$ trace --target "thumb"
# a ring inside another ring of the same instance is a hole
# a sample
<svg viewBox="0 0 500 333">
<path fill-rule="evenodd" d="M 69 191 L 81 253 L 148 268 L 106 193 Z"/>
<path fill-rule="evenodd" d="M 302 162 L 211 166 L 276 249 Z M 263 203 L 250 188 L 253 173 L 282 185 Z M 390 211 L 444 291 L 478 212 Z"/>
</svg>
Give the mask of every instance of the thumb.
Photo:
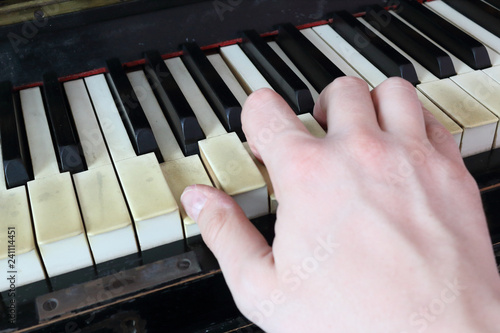
<svg viewBox="0 0 500 333">
<path fill-rule="evenodd" d="M 203 185 L 194 185 L 186 188 L 181 197 L 181 201 L 188 215 L 198 223 L 204 241 L 217 258 L 227 283 L 236 301 L 244 299 L 249 300 L 246 296 L 259 294 L 259 291 L 265 293 L 263 281 L 271 281 L 274 274 L 274 260 L 271 248 L 263 236 L 247 218 L 242 210 L 232 198 L 222 191 L 212 187 Z M 240 304 L 245 308 L 252 307 L 254 304 Z"/>
</svg>

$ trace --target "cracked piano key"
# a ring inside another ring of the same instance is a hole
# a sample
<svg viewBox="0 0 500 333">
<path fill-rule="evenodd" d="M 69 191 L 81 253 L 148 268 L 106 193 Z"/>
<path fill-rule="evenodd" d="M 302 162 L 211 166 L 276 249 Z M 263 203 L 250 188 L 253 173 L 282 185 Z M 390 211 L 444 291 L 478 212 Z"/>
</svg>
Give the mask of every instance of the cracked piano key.
<svg viewBox="0 0 500 333">
<path fill-rule="evenodd" d="M 12 188 L 17 186 L 24 185 L 31 179 L 33 179 L 31 167 L 31 162 L 29 159 L 29 150 L 27 143 L 22 116 L 17 101 L 14 96 L 12 90 L 12 86 L 10 82 L 4 82 L 0 84 L 0 141 L 3 145 L 2 161 L 3 165 L 3 174 L 8 188 Z"/>
<path fill-rule="evenodd" d="M 369 83 L 374 88 L 387 79 L 387 76 L 383 73 L 363 56 L 350 44 L 344 39 L 332 28 L 328 25 L 321 25 L 323 26 L 312 27 L 313 31 L 317 34 L 336 52 L 356 70 L 363 79 Z"/>
<path fill-rule="evenodd" d="M 36 246 L 33 234 L 29 205 L 25 186 L 18 186 L 14 188 L 7 189 L 6 183 L 3 177 L 0 177 L 0 224 L 5 230 L 0 231 L 0 242 L 3 246 L 0 249 L 0 267 L 8 268 L 11 257 L 9 257 L 9 244 L 15 244 L 15 253 L 16 259 L 14 269 L 8 269 L 8 271 L 16 271 L 17 278 L 16 283 L 16 287 L 18 287 L 44 279 L 45 275 Z M 5 278 L 0 279 L 0 291 L 8 290 L 10 287 L 10 281 Z M 0 142 L 0 156 L 2 153 L 2 142 Z M 0 158 L 0 168 L 3 167 L 2 162 Z"/>
<path fill-rule="evenodd" d="M 420 31 L 425 34 L 474 69 L 482 69 L 492 66 L 486 49 L 483 44 L 454 26 L 421 4 L 415 1 L 399 0 L 400 5 L 397 11 L 398 15 L 406 20 L 414 26 Z"/>
<path fill-rule="evenodd" d="M 118 59 L 114 58 L 107 61 L 107 67 L 109 72 L 106 75 L 107 81 L 112 93 L 120 114 L 123 123 L 126 129 L 131 142 L 137 155 L 146 154 L 152 152 L 156 153 L 160 161 L 161 159 L 158 149 L 157 143 L 147 120 L 129 81 L 128 80 L 125 71 Z"/>
<path fill-rule="evenodd" d="M 271 41 L 267 43 L 275 52 L 294 72 L 306 85 L 311 93 L 314 102 L 315 101 L 316 101 L 319 96 L 318 92 L 316 90 L 295 65 L 291 60 L 279 46 L 275 41 Z"/>
<path fill-rule="evenodd" d="M 337 77 L 345 76 L 345 74 L 336 66 L 303 35 L 296 27 L 289 23 L 279 26 L 276 38 L 277 43 L 318 92 L 320 92 Z"/>
<path fill-rule="evenodd" d="M 383 72 L 386 76 L 398 76 L 403 78 L 415 85 L 419 83 L 415 69 L 412 63 L 393 48 L 377 36 L 367 33 L 365 26 L 358 21 L 354 16 L 345 11 L 340 11 L 333 14 L 333 20 L 330 26 L 335 30 L 364 56 Z"/>
<path fill-rule="evenodd" d="M 216 187 L 223 190 L 229 195 L 233 197 L 242 208 L 247 217 L 251 218 L 267 214 L 269 210 L 266 184 L 259 171 L 246 151 L 241 141 L 235 133 L 227 133 L 201 93 L 181 60 L 177 58 L 165 60 L 173 76 L 192 107 L 205 133 L 209 133 L 206 139 L 199 141 L 201 159 L 212 181 Z"/>
<path fill-rule="evenodd" d="M 86 86 L 93 104 L 114 164 L 129 208 L 133 218 L 140 248 L 144 250 L 183 239 L 183 235 L 178 207 L 163 175 L 157 159 L 153 153 L 137 156 L 125 130 L 121 123 L 118 112 L 109 88 L 103 74 L 85 78 Z"/>
<path fill-rule="evenodd" d="M 61 85 L 56 74 L 52 73 L 48 73 L 43 76 L 43 90 L 49 124 L 56 154 L 61 172 L 68 172 L 75 173 L 83 171 L 86 169 L 84 157 L 79 146 L 79 139 L 74 127 L 73 122 L 68 113 Z"/>
<path fill-rule="evenodd" d="M 452 76 L 456 74 L 452 61 L 449 55 L 436 46 L 405 24 L 378 5 L 374 5 L 367 8 L 364 20 L 407 53 L 412 55 L 411 56 L 430 71 L 437 77 L 441 79 Z"/>
<path fill-rule="evenodd" d="M 500 37 L 493 34 L 465 16 L 441 1 L 434 1 L 436 2 L 426 3 L 425 6 L 452 23 L 457 27 L 482 42 L 485 46 L 490 58 L 492 65 L 500 65 Z"/>
<path fill-rule="evenodd" d="M 101 132 L 89 97 L 83 79 L 78 80 L 64 83 L 64 87 L 68 100 L 82 144 L 83 151 L 88 165 L 88 170 L 72 175 L 90 246 L 96 264 L 138 252 L 134 228 L 116 175 Z"/>
<path fill-rule="evenodd" d="M 451 1 L 447 0 L 442 0 L 447 4 L 468 17 L 491 32 L 500 37 L 500 10 L 495 7 L 488 4 L 480 0 L 455 0 Z"/>
<path fill-rule="evenodd" d="M 212 54 L 207 56 L 207 58 L 226 84 L 240 104 L 243 106 L 248 96 L 247 94 L 223 59 L 220 54 Z"/>
<path fill-rule="evenodd" d="M 146 65 L 145 63 L 145 70 L 149 81 L 164 115 L 173 131 L 176 139 L 185 155 L 190 155 L 199 153 L 197 141 L 206 138 L 191 108 L 165 64 L 157 50 L 145 53 Z"/>
<path fill-rule="evenodd" d="M 500 117 L 500 84 L 481 71 L 476 71 L 469 73 L 452 77 L 450 78 L 452 80 L 494 114 L 495 116 Z M 497 135 L 492 148 L 496 148 L 500 147 L 500 135 Z"/>
<path fill-rule="evenodd" d="M 240 47 L 241 46 L 234 44 L 236 45 L 225 46 L 220 48 L 220 54 L 236 78 L 237 78 L 241 85 L 245 90 L 248 95 L 255 91 L 262 88 L 268 88 L 274 90 L 272 86 L 269 83 L 245 54 Z"/>
<path fill-rule="evenodd" d="M 314 102 L 311 94 L 304 82 L 300 79 L 260 36 L 255 30 L 247 30 L 242 32 L 243 42 L 239 45 L 242 49 L 267 80 L 273 87 L 288 103 L 297 114 L 313 112 Z"/>
<path fill-rule="evenodd" d="M 20 91 L 21 106 L 25 120 L 26 130 L 32 160 L 35 179 L 27 183 L 28 192 L 36 238 L 42 259 L 49 277 L 54 276 L 93 265 L 93 260 L 89 248 L 71 176 L 69 172 L 60 173 L 44 108 L 42 97 L 39 88 L 31 88 Z"/>
<path fill-rule="evenodd" d="M 183 55 L 181 57 L 192 76 L 204 94 L 207 100 L 223 125 L 228 132 L 236 132 L 240 138 L 244 139 L 241 122 L 241 109 L 242 107 L 231 91 L 197 44 L 191 42 L 182 44 Z"/>
<path fill-rule="evenodd" d="M 465 157 L 490 150 L 493 145 L 498 122 L 498 118 L 495 116 L 486 108 L 448 78 L 443 80 L 424 83 L 416 86 L 421 92 L 444 111 L 463 128 L 461 151 L 463 157 Z"/>
</svg>

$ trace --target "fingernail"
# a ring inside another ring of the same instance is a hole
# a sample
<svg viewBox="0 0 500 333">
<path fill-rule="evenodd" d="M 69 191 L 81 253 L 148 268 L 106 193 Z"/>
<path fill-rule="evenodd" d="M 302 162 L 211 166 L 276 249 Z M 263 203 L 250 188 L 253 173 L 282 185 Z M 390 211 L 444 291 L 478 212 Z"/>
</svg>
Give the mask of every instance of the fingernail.
<svg viewBox="0 0 500 333">
<path fill-rule="evenodd" d="M 198 217 L 206 202 L 207 198 L 202 192 L 196 189 L 196 187 L 187 187 L 181 196 L 181 201 L 187 213 L 193 220 L 197 221 Z"/>
</svg>

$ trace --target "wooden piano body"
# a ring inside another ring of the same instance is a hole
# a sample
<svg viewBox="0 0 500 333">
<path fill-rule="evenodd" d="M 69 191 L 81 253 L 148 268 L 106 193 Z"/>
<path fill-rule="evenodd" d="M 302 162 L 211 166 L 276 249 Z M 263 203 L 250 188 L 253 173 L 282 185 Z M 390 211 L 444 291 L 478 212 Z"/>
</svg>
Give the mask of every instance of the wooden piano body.
<svg viewBox="0 0 500 333">
<path fill-rule="evenodd" d="M 351 13 L 361 13 L 367 5 L 395 6 L 399 1 L 369 0 L 341 1 L 305 0 L 291 1 L 275 0 L 251 1 L 241 0 L 201 1 L 173 1 L 134 0 L 62 15 L 54 15 L 58 3 L 31 9 L 34 18 L 0 27 L 0 81 L 11 81 L 17 89 L 40 85 L 43 75 L 48 71 L 55 71 L 63 81 L 105 72 L 106 59 L 118 58 L 130 68 L 144 65 L 143 52 L 157 49 L 162 55 L 178 55 L 180 42 L 195 41 L 208 50 L 238 42 L 238 31 L 250 29 L 272 36 L 277 24 L 289 22 L 297 26 L 324 24 L 330 12 L 345 10 Z M 216 261 L 199 236 L 190 238 L 52 278 L 16 288 L 15 306 L 11 306 L 12 298 L 7 291 L 0 293 L 0 332 L 22 331 L 31 332 L 261 332 L 241 315 L 235 306 Z M 497 221 L 500 217 L 500 191 L 496 189 L 500 183 L 499 154 L 496 150 L 465 158 L 466 163 L 479 183 L 495 249 L 500 239 L 500 231 Z M 253 220 L 271 243 L 273 236 L 274 215 L 270 214 Z M 10 322 L 10 310 L 15 307 L 15 323 Z M 0 224 L 1 232 L 7 229 L 5 218 Z M 0 272 L 8 269 L 0 266 Z M 67 294 L 56 294 L 62 290 Z"/>
</svg>

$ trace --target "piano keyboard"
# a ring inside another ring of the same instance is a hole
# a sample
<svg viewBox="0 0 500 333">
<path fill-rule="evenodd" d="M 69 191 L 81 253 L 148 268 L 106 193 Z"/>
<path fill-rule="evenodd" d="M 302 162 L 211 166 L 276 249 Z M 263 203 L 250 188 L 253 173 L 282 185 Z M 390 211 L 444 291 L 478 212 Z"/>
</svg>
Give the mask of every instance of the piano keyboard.
<svg viewBox="0 0 500 333">
<path fill-rule="evenodd" d="M 330 23 L 300 30 L 289 24 L 280 25 L 277 35 L 263 39 L 254 31 L 245 31 L 241 42 L 204 53 L 193 43 L 184 44 L 182 56 L 162 60 L 157 52 L 145 53 L 145 65 L 126 72 L 117 59 L 108 60 L 108 72 L 59 84 L 53 73 L 46 76 L 43 85 L 12 93 L 8 82 L 0 86 L 1 161 L 5 176 L 0 178 L 0 225 L 17 229 L 16 245 L 18 286 L 49 278 L 198 235 L 199 229 L 180 205 L 180 195 L 186 186 L 199 183 L 221 188 L 238 202 L 250 219 L 276 212 L 277 202 L 265 167 L 254 158 L 245 142 L 240 120 L 241 107 L 249 94 L 260 88 L 270 88 L 281 94 L 312 133 L 320 138 L 326 134 L 311 116 L 314 101 L 325 86 L 339 76 L 348 75 L 363 78 L 372 89 L 390 76 L 403 76 L 415 84 L 420 101 L 453 135 L 465 158 L 500 147 L 500 136 L 496 135 L 500 112 L 500 38 L 498 31 L 467 17 L 450 1 L 437 0 L 421 5 L 411 1 L 402 0 L 400 8 L 387 11 L 374 5 L 364 17 L 355 17 L 345 12 L 336 13 Z M 7 267 L 8 254 L 6 246 L 0 250 L 0 267 Z M 0 291 L 9 289 L 8 281 L 0 278 Z M 425 22 L 412 19 L 419 16 L 425 17 Z"/>
</svg>

